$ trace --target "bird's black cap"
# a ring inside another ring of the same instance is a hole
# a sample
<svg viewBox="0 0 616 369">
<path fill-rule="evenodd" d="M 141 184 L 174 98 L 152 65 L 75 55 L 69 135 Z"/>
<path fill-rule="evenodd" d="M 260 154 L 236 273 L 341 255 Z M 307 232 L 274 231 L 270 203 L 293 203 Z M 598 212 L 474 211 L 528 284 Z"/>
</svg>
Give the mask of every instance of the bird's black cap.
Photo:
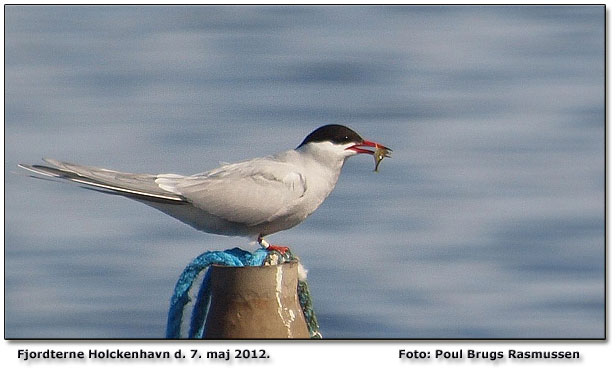
<svg viewBox="0 0 616 369">
<path fill-rule="evenodd" d="M 360 144 L 363 140 L 361 136 L 351 129 L 342 125 L 330 124 L 332 125 L 326 125 L 318 128 L 308 135 L 298 147 L 298 148 L 306 144 L 313 142 L 321 142 L 330 141 L 335 144 L 342 144 L 355 142 Z"/>
</svg>

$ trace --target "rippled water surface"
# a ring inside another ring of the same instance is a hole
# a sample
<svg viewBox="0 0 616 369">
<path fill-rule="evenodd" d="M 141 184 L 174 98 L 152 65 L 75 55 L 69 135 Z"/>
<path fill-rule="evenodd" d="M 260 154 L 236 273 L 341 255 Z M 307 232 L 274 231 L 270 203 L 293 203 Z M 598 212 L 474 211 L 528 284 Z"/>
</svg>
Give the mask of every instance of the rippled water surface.
<svg viewBox="0 0 616 369">
<path fill-rule="evenodd" d="M 17 163 L 36 163 L 45 157 L 133 172 L 193 174 L 230 162 L 296 147 L 311 130 L 325 123 L 347 124 L 365 137 L 391 146 L 395 153 L 374 174 L 372 157 L 350 158 L 333 193 L 317 212 L 296 228 L 270 236 L 270 242 L 290 245 L 308 269 L 315 309 L 325 337 L 454 338 L 601 338 L 604 334 L 604 8 L 600 6 L 556 7 L 275 7 L 10 7 L 5 8 L 5 259 L 6 337 L 136 338 L 164 336 L 169 299 L 177 277 L 186 264 L 204 250 L 251 246 L 243 239 L 204 234 L 137 202 L 48 181 L 34 180 L 17 168 Z"/>
</svg>

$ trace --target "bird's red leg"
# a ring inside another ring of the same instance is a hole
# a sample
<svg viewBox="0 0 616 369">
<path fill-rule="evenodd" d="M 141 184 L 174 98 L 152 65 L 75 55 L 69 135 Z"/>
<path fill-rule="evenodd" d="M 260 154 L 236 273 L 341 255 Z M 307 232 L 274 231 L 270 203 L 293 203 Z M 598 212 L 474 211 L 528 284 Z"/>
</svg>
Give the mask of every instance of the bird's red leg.
<svg viewBox="0 0 616 369">
<path fill-rule="evenodd" d="M 289 251 L 289 247 L 277 245 L 271 245 L 267 247 L 268 252 L 269 251 L 277 251 L 283 254 L 287 253 Z"/>
<path fill-rule="evenodd" d="M 265 248 L 269 251 L 276 251 L 282 254 L 286 253 L 289 251 L 289 247 L 277 245 L 271 245 L 260 236 L 259 236 L 257 242 L 258 240 L 259 245 Z"/>
</svg>

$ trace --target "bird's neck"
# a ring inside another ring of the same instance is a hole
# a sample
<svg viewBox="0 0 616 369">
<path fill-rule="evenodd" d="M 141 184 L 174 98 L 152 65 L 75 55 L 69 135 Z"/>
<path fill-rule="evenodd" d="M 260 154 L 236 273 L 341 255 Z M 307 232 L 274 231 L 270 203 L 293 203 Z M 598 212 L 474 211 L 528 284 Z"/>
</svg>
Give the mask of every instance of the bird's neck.
<svg viewBox="0 0 616 369">
<path fill-rule="evenodd" d="M 322 151 L 309 148 L 305 149 L 301 147 L 296 149 L 294 154 L 302 164 L 307 181 L 314 191 L 317 197 L 322 197 L 322 200 L 329 195 L 337 182 L 342 168 L 346 158 L 327 153 Z"/>
<path fill-rule="evenodd" d="M 298 154 L 306 164 L 321 168 L 321 170 L 328 170 L 336 173 L 336 179 L 343 165 L 347 157 L 342 157 L 338 155 L 333 155 L 329 152 L 315 148 L 309 145 L 305 146 L 302 146 L 294 150 Z"/>
</svg>

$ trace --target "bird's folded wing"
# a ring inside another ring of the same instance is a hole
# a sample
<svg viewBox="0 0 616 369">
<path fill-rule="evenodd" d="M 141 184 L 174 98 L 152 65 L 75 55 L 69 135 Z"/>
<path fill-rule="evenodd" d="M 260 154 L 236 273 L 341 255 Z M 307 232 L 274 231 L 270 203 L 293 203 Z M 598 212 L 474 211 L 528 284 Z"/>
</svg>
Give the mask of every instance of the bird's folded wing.
<svg viewBox="0 0 616 369">
<path fill-rule="evenodd" d="M 266 222 L 284 215 L 292 209 L 306 192 L 306 185 L 305 178 L 291 167 L 284 163 L 254 160 L 247 162 L 227 165 L 210 172 L 187 177 L 179 177 L 172 175 L 159 175 L 156 181 L 161 188 L 176 193 L 189 201 L 195 206 L 211 214 L 232 222 L 242 223 L 251 226 Z"/>
<path fill-rule="evenodd" d="M 124 195 L 127 196 L 135 196 L 144 199 L 152 198 L 153 201 L 157 199 L 181 202 L 186 201 L 182 197 L 174 193 L 162 189 L 155 183 L 156 175 L 148 174 L 125 173 L 106 169 L 80 165 L 63 162 L 52 159 L 43 159 L 51 166 L 39 165 L 30 165 L 20 164 L 21 167 L 41 175 L 59 178 Z"/>
</svg>

